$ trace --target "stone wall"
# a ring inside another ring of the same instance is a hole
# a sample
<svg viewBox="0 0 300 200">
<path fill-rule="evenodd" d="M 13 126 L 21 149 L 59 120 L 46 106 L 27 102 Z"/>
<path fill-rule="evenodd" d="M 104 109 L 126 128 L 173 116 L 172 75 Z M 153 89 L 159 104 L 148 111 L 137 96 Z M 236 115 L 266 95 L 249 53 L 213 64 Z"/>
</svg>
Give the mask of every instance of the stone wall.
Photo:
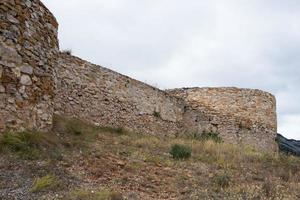
<svg viewBox="0 0 300 200">
<path fill-rule="evenodd" d="M 57 29 L 58 25 L 55 19 L 45 6 L 38 0 L 1 0 L 0 7 L 0 102 L 0 131 L 7 129 L 14 129 L 31 128 L 46 129 L 51 128 L 53 108 L 52 101 L 54 94 L 54 78 L 53 67 L 58 49 Z"/>
<path fill-rule="evenodd" d="M 270 149 L 276 149 L 276 146 L 274 142 L 277 132 L 276 103 L 274 96 L 266 92 L 251 89 L 229 88 L 184 88 L 182 89 L 178 89 L 168 90 L 167 92 L 171 95 L 184 99 L 188 106 L 184 115 L 184 119 L 185 127 L 188 127 L 198 134 L 205 132 L 214 132 L 219 134 L 225 141 L 233 143 L 240 143 L 249 144 L 258 148 L 267 150 Z"/>
<path fill-rule="evenodd" d="M 103 126 L 125 127 L 135 131 L 149 134 L 174 136 L 175 135 L 196 134 L 200 135 L 206 132 L 213 132 L 219 134 L 225 142 L 240 144 L 248 144 L 264 150 L 275 150 L 276 148 L 274 140 L 276 136 L 276 116 L 275 99 L 271 94 L 257 90 L 232 88 L 198 88 L 178 89 L 163 91 L 108 69 L 93 64 L 76 57 L 62 53 L 59 57 L 58 64 L 55 68 L 57 75 L 57 89 L 54 103 L 55 107 L 55 112 L 60 115 L 79 118 Z"/>
<path fill-rule="evenodd" d="M 276 121 L 275 98 L 270 94 L 257 90 L 230 88 L 201 88 L 179 89 L 163 91 L 103 67 L 95 65 L 76 57 L 63 53 L 59 53 L 57 30 L 58 25 L 54 17 L 39 0 L 1 0 L 0 9 L 0 130 L 11 129 L 19 130 L 25 128 L 33 128 L 44 130 L 51 128 L 53 113 L 70 117 L 74 117 L 103 126 L 125 127 L 136 132 L 151 134 L 174 136 L 180 134 L 201 134 L 205 132 L 216 132 L 227 142 L 249 144 L 264 150 L 274 150 L 277 125 Z"/>
<path fill-rule="evenodd" d="M 108 69 L 90 63 L 66 54 L 61 54 L 59 58 L 59 63 L 56 68 L 56 72 L 58 77 L 57 88 L 55 99 L 55 112 L 58 114 L 63 114 L 68 116 L 80 118 L 104 126 L 112 126 L 116 127 L 121 126 L 139 132 L 151 134 L 163 134 L 174 135 L 182 130 L 182 120 L 184 104 L 182 100 L 169 95 L 165 92 L 141 82 L 130 78 Z"/>
</svg>

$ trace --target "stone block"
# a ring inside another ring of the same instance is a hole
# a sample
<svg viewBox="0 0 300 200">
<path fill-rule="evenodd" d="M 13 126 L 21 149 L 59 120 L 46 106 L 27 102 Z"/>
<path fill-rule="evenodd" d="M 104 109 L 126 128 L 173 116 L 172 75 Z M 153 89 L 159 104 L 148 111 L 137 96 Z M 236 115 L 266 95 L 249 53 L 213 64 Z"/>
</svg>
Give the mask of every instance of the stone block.
<svg viewBox="0 0 300 200">
<path fill-rule="evenodd" d="M 22 67 L 21 65 L 21 71 L 22 73 L 31 75 L 33 72 L 33 68 L 31 66 L 27 65 L 23 65 Z"/>
<path fill-rule="evenodd" d="M 5 87 L 2 85 L 0 85 L 0 93 L 4 93 L 5 91 Z"/>
<path fill-rule="evenodd" d="M 29 75 L 22 75 L 20 81 L 21 84 L 27 86 L 33 85 L 32 84 L 32 83 L 31 79 Z"/>
</svg>

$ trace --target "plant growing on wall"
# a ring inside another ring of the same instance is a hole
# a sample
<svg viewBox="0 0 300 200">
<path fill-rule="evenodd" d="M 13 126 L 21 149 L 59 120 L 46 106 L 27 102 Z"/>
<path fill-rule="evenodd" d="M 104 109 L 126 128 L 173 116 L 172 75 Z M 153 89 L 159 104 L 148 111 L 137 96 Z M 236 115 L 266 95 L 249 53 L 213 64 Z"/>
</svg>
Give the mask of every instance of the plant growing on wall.
<svg viewBox="0 0 300 200">
<path fill-rule="evenodd" d="M 208 132 L 204 131 L 200 134 L 198 133 L 194 133 L 191 135 L 192 139 L 199 140 L 203 140 L 203 141 L 207 140 L 211 140 L 217 143 L 219 143 L 223 142 L 222 138 L 220 137 L 218 132 Z"/>
<path fill-rule="evenodd" d="M 154 111 L 153 113 L 153 117 L 154 116 L 158 118 L 161 118 L 161 116 L 160 112 L 156 111 Z"/>
</svg>

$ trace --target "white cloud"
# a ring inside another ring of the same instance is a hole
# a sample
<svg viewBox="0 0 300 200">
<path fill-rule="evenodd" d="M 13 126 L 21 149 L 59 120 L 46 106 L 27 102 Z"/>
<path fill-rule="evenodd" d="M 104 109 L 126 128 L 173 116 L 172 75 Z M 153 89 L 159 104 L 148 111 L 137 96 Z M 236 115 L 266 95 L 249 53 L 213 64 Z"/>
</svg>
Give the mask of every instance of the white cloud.
<svg viewBox="0 0 300 200">
<path fill-rule="evenodd" d="M 279 121 L 281 125 L 278 128 L 278 132 L 280 133 L 284 133 L 285 136 L 290 139 L 295 139 L 300 140 L 300 114 L 296 114 L 298 115 L 287 115 L 282 116 L 280 121 Z"/>
</svg>

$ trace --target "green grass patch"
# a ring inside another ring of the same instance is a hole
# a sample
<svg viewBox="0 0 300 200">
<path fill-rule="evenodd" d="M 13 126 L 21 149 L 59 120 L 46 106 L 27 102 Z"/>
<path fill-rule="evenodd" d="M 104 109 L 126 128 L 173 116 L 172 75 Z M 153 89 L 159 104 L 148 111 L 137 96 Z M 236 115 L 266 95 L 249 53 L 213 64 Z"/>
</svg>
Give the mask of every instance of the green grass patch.
<svg viewBox="0 0 300 200">
<path fill-rule="evenodd" d="M 191 152 L 192 152 L 191 148 L 185 145 L 177 144 L 173 144 L 171 148 L 170 153 L 174 159 L 178 160 L 182 159 L 186 159 L 191 157 Z"/>
<path fill-rule="evenodd" d="M 53 119 L 53 128 L 52 132 L 60 136 L 64 147 L 68 149 L 79 148 L 87 148 L 89 144 L 90 143 L 94 141 L 98 134 L 101 130 L 98 127 L 78 119 L 74 118 L 68 118 L 56 115 L 55 115 Z"/>
<path fill-rule="evenodd" d="M 98 130 L 101 132 L 106 132 L 119 135 L 123 135 L 128 133 L 128 132 L 125 128 L 121 127 L 98 127 Z"/>
<path fill-rule="evenodd" d="M 156 111 L 154 111 L 153 114 L 153 116 L 157 118 L 161 118 L 161 116 L 160 112 Z"/>
<path fill-rule="evenodd" d="M 222 138 L 218 135 L 220 134 L 216 132 L 203 132 L 201 135 L 196 137 L 196 139 L 201 140 L 211 140 L 217 143 L 221 143 L 222 142 Z"/>
<path fill-rule="evenodd" d="M 229 187 L 231 179 L 229 173 L 226 171 L 222 172 L 221 172 L 217 174 L 214 178 L 214 182 L 217 186 L 221 188 L 225 188 Z"/>
<path fill-rule="evenodd" d="M 46 176 L 39 178 L 36 179 L 33 184 L 30 190 L 30 192 L 34 192 L 33 193 L 44 191 L 51 190 L 55 189 L 59 187 L 60 183 L 59 179 L 55 176 L 51 175 L 46 175 Z"/>
<path fill-rule="evenodd" d="M 63 153 L 70 150 L 79 149 L 83 150 L 88 149 L 89 145 L 96 140 L 97 136 L 102 133 L 109 133 L 119 135 L 123 135 L 127 134 L 127 130 L 121 127 L 98 127 L 80 120 L 72 118 L 66 118 L 59 116 L 54 116 L 54 123 L 53 130 L 49 132 L 40 132 L 32 130 L 28 130 L 20 132 L 6 132 L 0 135 L 0 151 L 5 152 L 11 152 L 15 153 L 24 159 L 36 160 L 37 159 L 44 159 L 63 160 Z"/>
<path fill-rule="evenodd" d="M 222 143 L 223 141 L 218 132 L 205 132 L 205 131 L 201 133 L 194 132 L 192 133 L 187 133 L 179 134 L 179 138 L 185 138 L 190 140 L 194 140 L 203 141 L 211 140 L 217 143 Z"/>
<path fill-rule="evenodd" d="M 51 156 L 52 150 L 55 150 L 55 154 L 56 157 L 61 157 L 60 153 L 57 149 L 56 151 L 55 149 L 55 144 L 58 142 L 54 140 L 55 137 L 49 137 L 49 135 L 48 134 L 35 131 L 31 131 L 27 130 L 26 131 L 20 132 L 19 133 L 7 132 L 0 136 L 0 147 L 2 151 L 4 151 L 8 150 L 17 154 L 23 158 L 26 159 L 38 159 L 44 156 L 52 157 Z"/>
</svg>

